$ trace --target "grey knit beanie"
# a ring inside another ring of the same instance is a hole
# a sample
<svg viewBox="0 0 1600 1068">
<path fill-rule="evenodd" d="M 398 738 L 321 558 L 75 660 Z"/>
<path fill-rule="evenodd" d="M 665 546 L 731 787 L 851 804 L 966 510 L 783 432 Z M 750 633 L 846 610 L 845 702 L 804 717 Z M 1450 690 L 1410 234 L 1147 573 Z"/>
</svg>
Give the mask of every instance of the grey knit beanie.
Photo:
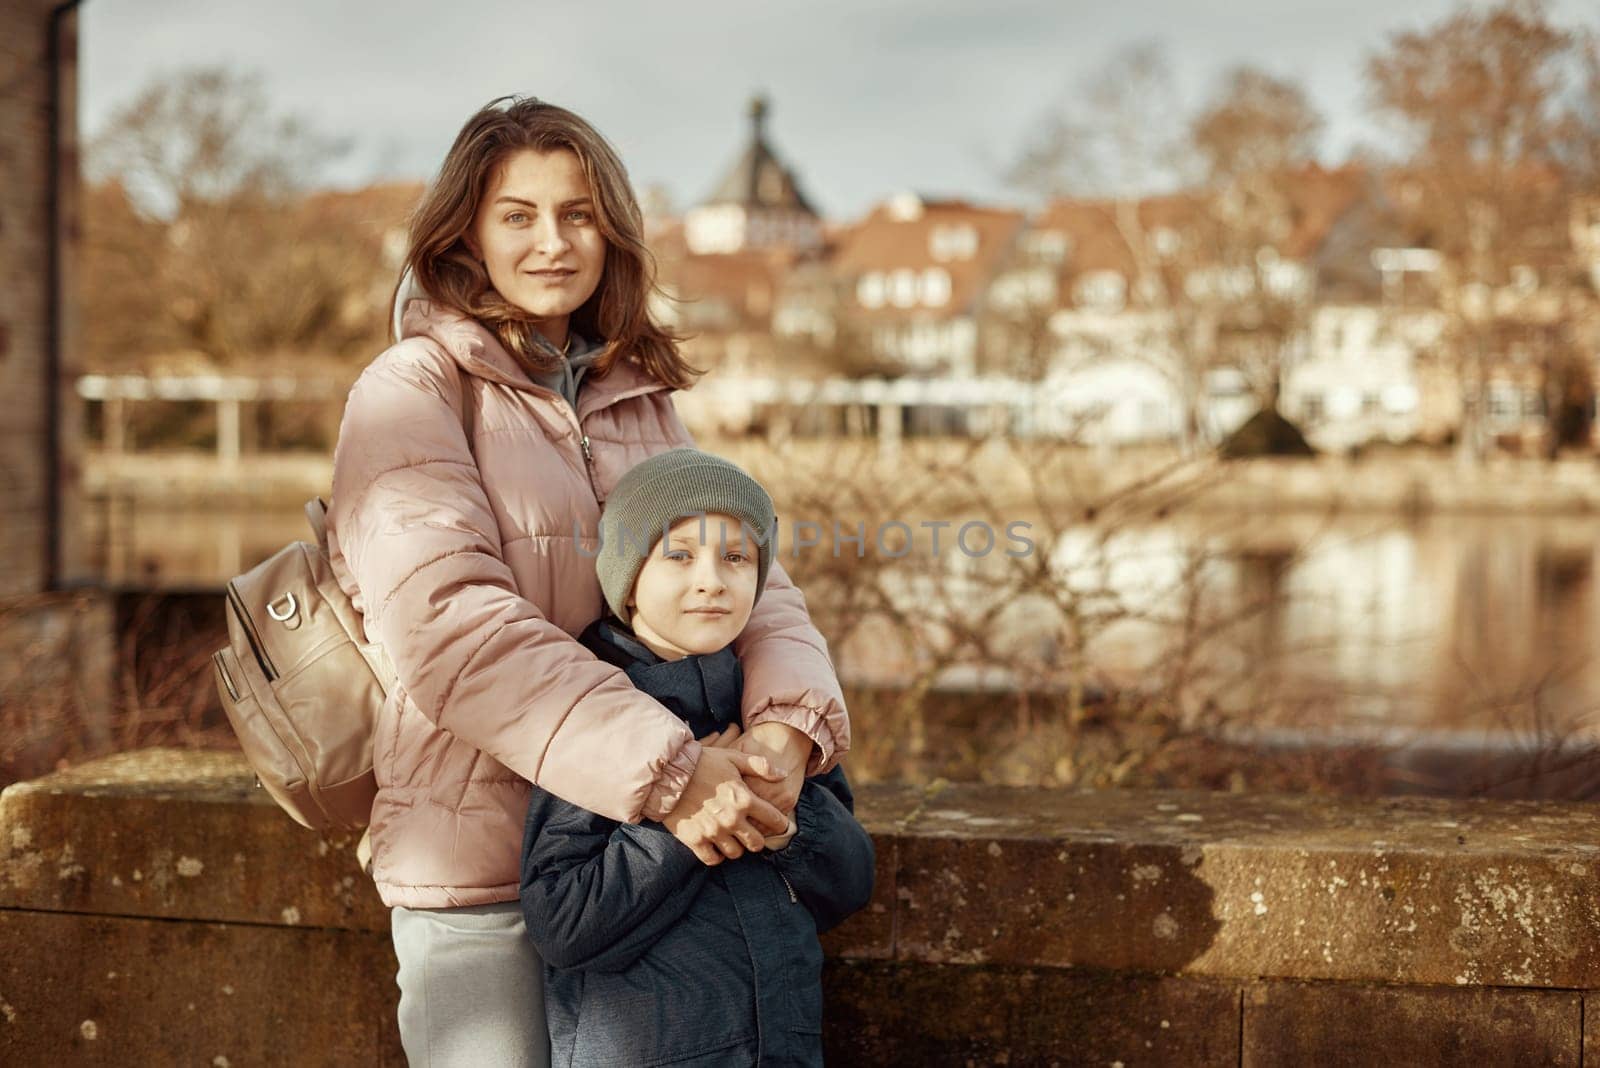
<svg viewBox="0 0 1600 1068">
<path fill-rule="evenodd" d="M 717 456 L 689 448 L 679 448 L 660 453 L 634 466 L 623 476 L 606 502 L 601 517 L 602 544 L 595 563 L 602 590 L 610 609 L 625 622 L 631 622 L 627 601 L 644 560 L 673 522 L 684 517 L 716 512 L 738 519 L 757 540 L 757 583 L 755 597 L 758 602 L 770 568 L 776 519 L 770 496 L 759 483 L 737 466 Z"/>
</svg>

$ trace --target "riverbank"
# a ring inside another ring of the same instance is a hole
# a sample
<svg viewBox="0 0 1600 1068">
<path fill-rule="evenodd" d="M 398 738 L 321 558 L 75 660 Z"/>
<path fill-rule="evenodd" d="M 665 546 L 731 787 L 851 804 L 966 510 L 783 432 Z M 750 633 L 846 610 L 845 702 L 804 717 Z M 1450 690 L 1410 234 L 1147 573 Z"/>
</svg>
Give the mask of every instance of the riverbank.
<svg viewBox="0 0 1600 1068">
<path fill-rule="evenodd" d="M 1302 513 L 1600 515 L 1600 460 L 1574 457 L 1555 461 L 1499 456 L 1474 465 L 1439 450 L 1387 449 L 1356 457 L 1264 458 L 1225 461 L 1210 457 L 1186 461 L 1172 449 L 1143 449 L 1112 452 L 1036 442 L 999 440 L 980 442 L 934 440 L 905 442 L 895 460 L 884 460 L 870 441 L 797 440 L 782 444 L 738 439 L 703 443 L 779 486 L 808 479 L 822 485 L 873 479 L 890 486 L 924 477 L 933 496 L 977 493 L 1008 510 L 1025 509 L 1041 499 L 1054 504 L 1079 503 L 1093 507 L 1132 498 L 1164 510 L 1254 514 Z"/>
<path fill-rule="evenodd" d="M 1582 457 L 1553 461 L 1499 456 L 1473 465 L 1439 451 L 1385 449 L 1358 457 L 1272 458 L 1185 461 L 1169 448 L 1110 452 L 1038 442 L 995 440 L 915 439 L 902 443 L 895 457 L 887 457 L 868 439 L 794 439 L 781 443 L 746 438 L 704 439 L 699 444 L 745 466 L 768 483 L 778 500 L 852 483 L 863 486 L 925 480 L 929 497 L 961 498 L 978 491 L 986 502 L 1005 509 L 1028 508 L 1043 494 L 1057 504 L 1094 504 L 1133 494 L 1168 502 L 1173 509 L 1247 513 L 1346 512 L 1421 514 L 1483 513 L 1537 515 L 1600 515 L 1600 460 Z M 208 454 L 189 452 L 113 455 L 90 452 L 82 456 L 82 491 L 90 500 L 233 503 L 296 500 L 329 492 L 332 460 L 319 454 L 251 455 L 230 466 Z"/>
</svg>

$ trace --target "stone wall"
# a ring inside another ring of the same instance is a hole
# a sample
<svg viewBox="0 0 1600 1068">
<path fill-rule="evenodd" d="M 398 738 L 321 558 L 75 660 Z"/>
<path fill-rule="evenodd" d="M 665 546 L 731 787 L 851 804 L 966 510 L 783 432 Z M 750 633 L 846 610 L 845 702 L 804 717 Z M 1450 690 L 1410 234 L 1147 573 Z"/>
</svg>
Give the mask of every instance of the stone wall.
<svg viewBox="0 0 1600 1068">
<path fill-rule="evenodd" d="M 82 576 L 80 540 L 60 533 L 77 531 L 77 404 L 57 402 L 73 375 L 77 316 L 74 285 L 79 189 L 76 123 L 77 16 L 58 0 L 10 0 L 0 6 L 0 239 L 0 497 L 5 513 L 0 525 L 0 773 L 51 752 L 63 734 L 81 734 L 89 745 L 106 746 L 114 639 L 110 602 L 94 591 L 65 591 L 64 584 Z M 62 367 L 52 368 L 52 352 L 63 353 Z"/>
<path fill-rule="evenodd" d="M 47 431 L 50 382 L 47 375 L 55 318 L 50 282 L 52 268 L 66 269 L 51 254 L 57 243 L 52 212 L 52 161 L 59 89 L 68 89 L 68 106 L 75 62 L 55 63 L 54 56 L 64 51 L 69 60 L 75 53 L 72 16 L 60 28 L 51 15 L 59 0 L 20 0 L 0 6 L 0 66 L 6 91 L 0 95 L 0 398 L 0 487 L 6 500 L 6 522 L 0 525 L 0 597 L 38 592 L 48 584 L 47 532 L 50 467 Z"/>
<path fill-rule="evenodd" d="M 1418 800 L 1362 802 L 1283 796 L 862 786 L 859 809 L 879 848 L 874 904 L 825 939 L 830 1063 L 1186 1064 L 1425 1063 L 1572 1064 L 1600 1056 L 1600 813 L 1586 805 Z M 260 793 L 238 755 L 154 751 L 120 756 L 10 788 L 0 795 L 0 1063 L 402 1063 L 392 1022 L 395 992 L 386 916 L 345 841 L 324 840 L 295 826 Z"/>
</svg>

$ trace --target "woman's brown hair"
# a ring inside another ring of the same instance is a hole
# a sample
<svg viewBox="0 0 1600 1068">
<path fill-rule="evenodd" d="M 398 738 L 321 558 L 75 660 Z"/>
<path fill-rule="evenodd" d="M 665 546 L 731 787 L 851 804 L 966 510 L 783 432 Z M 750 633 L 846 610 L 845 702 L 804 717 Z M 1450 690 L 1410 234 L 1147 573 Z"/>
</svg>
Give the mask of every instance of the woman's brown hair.
<svg viewBox="0 0 1600 1068">
<path fill-rule="evenodd" d="M 537 344 L 533 319 L 494 290 L 484 265 L 469 251 L 465 241 L 496 169 L 518 150 L 571 150 L 580 162 L 596 206 L 596 221 L 607 245 L 603 274 L 595 293 L 572 315 L 571 327 L 584 338 L 608 344 L 590 372 L 602 377 L 622 353 L 631 353 L 653 377 L 676 388 L 687 388 L 699 372 L 679 355 L 675 337 L 653 320 L 648 301 L 655 288 L 655 261 L 643 239 L 642 215 L 624 167 L 614 149 L 589 123 L 571 111 L 533 98 L 503 97 L 490 102 L 464 123 L 438 173 L 412 217 L 406 262 L 420 287 L 429 297 L 487 325 L 514 356 L 533 370 L 546 371 L 556 366 L 555 358 Z"/>
</svg>

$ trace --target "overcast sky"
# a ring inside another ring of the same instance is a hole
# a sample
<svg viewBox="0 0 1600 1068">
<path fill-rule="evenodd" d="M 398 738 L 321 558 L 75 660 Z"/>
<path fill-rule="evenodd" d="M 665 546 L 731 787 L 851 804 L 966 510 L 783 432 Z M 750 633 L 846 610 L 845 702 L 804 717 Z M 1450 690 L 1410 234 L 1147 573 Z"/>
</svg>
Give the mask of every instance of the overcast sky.
<svg viewBox="0 0 1600 1068">
<path fill-rule="evenodd" d="M 1243 0 L 1217 6 L 1186 0 L 972 0 L 808 0 L 804 3 L 722 0 L 676 3 L 587 0 L 264 0 L 87 0 L 81 11 L 81 121 L 89 134 L 154 76 L 187 66 L 221 64 L 262 74 L 275 105 L 354 140 L 354 149 L 329 175 L 338 184 L 431 175 L 462 121 L 489 98 L 508 93 L 531 93 L 575 109 L 616 143 L 637 185 L 663 184 L 681 208 L 706 196 L 746 144 L 746 100 L 759 89 L 772 97 L 769 138 L 825 216 L 850 219 L 895 190 L 914 189 L 991 201 L 1015 200 L 996 176 L 1036 117 L 1124 45 L 1153 38 L 1164 43 L 1186 98 L 1197 103 L 1227 66 L 1245 61 L 1300 81 L 1329 121 L 1323 155 L 1340 160 L 1353 144 L 1377 137 L 1362 102 L 1362 64 L 1390 33 L 1427 26 L 1455 8 L 1453 0 Z M 1596 18 L 1589 2 L 1559 0 L 1552 9 L 1569 23 Z"/>
</svg>

